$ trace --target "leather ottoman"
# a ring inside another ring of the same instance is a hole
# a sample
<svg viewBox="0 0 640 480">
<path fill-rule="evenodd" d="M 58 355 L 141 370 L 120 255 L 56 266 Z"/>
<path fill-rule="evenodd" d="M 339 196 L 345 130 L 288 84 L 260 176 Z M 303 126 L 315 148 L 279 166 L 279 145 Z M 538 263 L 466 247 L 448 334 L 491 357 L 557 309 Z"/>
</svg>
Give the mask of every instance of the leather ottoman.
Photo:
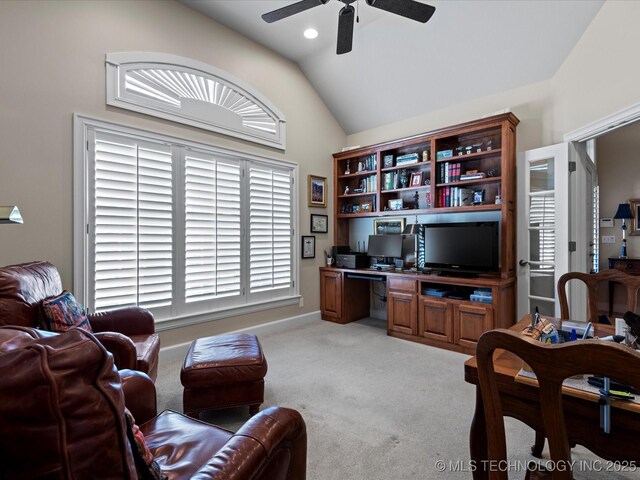
<svg viewBox="0 0 640 480">
<path fill-rule="evenodd" d="M 181 372 L 181 382 L 184 388 L 183 395 L 184 414 L 197 419 L 201 411 L 249 405 L 250 415 L 256 414 L 264 400 L 264 377 L 267 372 L 267 363 L 257 336 L 250 334 L 227 334 L 197 339 L 193 341 L 186 356 Z"/>
</svg>

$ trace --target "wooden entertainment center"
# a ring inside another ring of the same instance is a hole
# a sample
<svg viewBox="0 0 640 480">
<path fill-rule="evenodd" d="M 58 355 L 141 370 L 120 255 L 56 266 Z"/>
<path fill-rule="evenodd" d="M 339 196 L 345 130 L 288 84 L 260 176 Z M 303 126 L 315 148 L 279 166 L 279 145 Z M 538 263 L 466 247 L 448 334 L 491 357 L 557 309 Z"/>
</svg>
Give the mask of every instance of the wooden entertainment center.
<svg viewBox="0 0 640 480">
<path fill-rule="evenodd" d="M 344 324 L 369 316 L 371 281 L 386 283 L 388 335 L 474 355 L 477 340 L 484 331 L 499 327 L 509 328 L 515 321 L 516 276 L 515 255 L 515 130 L 519 121 L 511 112 L 433 131 L 415 136 L 334 154 L 334 245 L 349 245 L 350 222 L 357 218 L 449 214 L 452 222 L 462 213 L 499 211 L 500 223 L 500 267 L 498 273 L 482 274 L 474 278 L 435 275 L 412 271 L 357 269 L 320 267 L 321 311 L 323 319 Z M 466 299 L 464 295 L 436 296 L 429 292 L 449 289 L 459 293 L 480 289 L 491 293 L 487 303 Z"/>
</svg>

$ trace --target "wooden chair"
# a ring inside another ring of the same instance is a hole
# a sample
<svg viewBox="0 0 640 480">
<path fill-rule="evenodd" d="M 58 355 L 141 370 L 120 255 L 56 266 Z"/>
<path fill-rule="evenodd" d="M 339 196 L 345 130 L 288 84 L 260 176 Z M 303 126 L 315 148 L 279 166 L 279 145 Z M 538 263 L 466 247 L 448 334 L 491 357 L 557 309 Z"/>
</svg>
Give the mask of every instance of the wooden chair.
<svg viewBox="0 0 640 480">
<path fill-rule="evenodd" d="M 587 300 L 587 320 L 593 323 L 599 323 L 599 311 L 597 307 L 599 287 L 603 286 L 607 287 L 615 283 L 621 284 L 625 288 L 627 295 L 627 309 L 633 312 L 637 312 L 638 300 L 638 291 L 640 288 L 640 276 L 633 276 L 611 268 L 595 274 L 590 274 L 578 272 L 569 272 L 561 276 L 557 284 L 558 295 L 561 311 L 560 318 L 574 320 L 583 320 L 571 316 L 569 310 L 566 286 L 569 281 L 575 280 L 583 282 L 586 285 L 588 293 Z M 532 455 L 540 459 L 545 443 L 545 434 L 536 431 L 534 444 L 531 449 Z M 613 295 L 611 287 L 609 290 L 609 296 Z"/>
<path fill-rule="evenodd" d="M 504 349 L 517 355 L 530 366 L 536 375 L 539 385 L 540 401 L 546 435 L 549 439 L 550 455 L 555 464 L 571 461 L 571 451 L 564 418 L 562 395 L 562 380 L 575 375 L 586 374 L 605 376 L 623 382 L 636 388 L 640 388 L 640 353 L 612 342 L 605 342 L 597 340 L 587 340 L 556 345 L 545 345 L 513 331 L 501 329 L 486 332 L 479 338 L 476 355 L 478 366 L 479 383 L 482 397 L 487 428 L 488 460 L 498 462 L 507 458 L 503 412 L 493 362 L 493 354 L 496 349 Z M 551 479 L 556 480 L 572 480 L 571 469 L 551 471 Z M 489 471 L 489 480 L 508 480 L 508 471 Z"/>
<path fill-rule="evenodd" d="M 588 292 L 588 308 L 587 312 L 588 320 L 593 323 L 599 323 L 597 303 L 598 303 L 598 289 L 603 283 L 607 287 L 611 282 L 621 284 L 626 289 L 627 297 L 627 310 L 636 312 L 638 301 L 638 290 L 640 290 L 640 276 L 635 276 L 629 275 L 621 271 L 613 269 L 608 269 L 598 273 L 592 274 L 577 272 L 570 272 L 563 275 L 559 279 L 557 287 L 562 319 L 583 320 L 570 317 L 566 288 L 566 284 L 571 280 L 577 280 L 581 281 L 586 285 Z"/>
</svg>

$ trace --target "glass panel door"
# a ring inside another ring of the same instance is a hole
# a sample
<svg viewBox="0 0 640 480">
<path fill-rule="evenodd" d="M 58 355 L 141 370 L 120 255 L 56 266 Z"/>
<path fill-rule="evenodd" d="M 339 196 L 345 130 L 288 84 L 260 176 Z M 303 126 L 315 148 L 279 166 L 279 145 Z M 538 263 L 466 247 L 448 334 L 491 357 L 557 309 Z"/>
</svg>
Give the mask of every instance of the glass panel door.
<svg viewBox="0 0 640 480">
<path fill-rule="evenodd" d="M 518 173 L 519 210 L 518 215 L 518 256 L 519 260 L 518 281 L 518 317 L 535 312 L 536 306 L 542 315 L 554 317 L 559 316 L 556 287 L 559 276 L 568 270 L 568 257 L 567 253 L 568 239 L 568 197 L 565 199 L 568 188 L 568 150 L 565 144 L 561 144 L 525 152 L 519 156 Z"/>
</svg>

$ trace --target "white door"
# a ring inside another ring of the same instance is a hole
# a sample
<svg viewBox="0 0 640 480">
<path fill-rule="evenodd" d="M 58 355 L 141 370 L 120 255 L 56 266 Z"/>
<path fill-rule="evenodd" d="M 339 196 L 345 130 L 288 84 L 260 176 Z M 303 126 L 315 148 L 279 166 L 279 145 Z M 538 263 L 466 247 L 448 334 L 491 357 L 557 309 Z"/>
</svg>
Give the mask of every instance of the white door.
<svg viewBox="0 0 640 480">
<path fill-rule="evenodd" d="M 569 216 L 569 163 L 570 147 L 568 143 L 564 143 L 519 153 L 517 173 L 518 199 L 517 253 L 518 263 L 518 319 L 527 313 L 533 313 L 537 307 L 542 315 L 559 317 L 560 313 L 557 301 L 556 285 L 560 276 L 569 270 L 569 237 L 570 233 Z"/>
<path fill-rule="evenodd" d="M 598 243 L 599 239 L 597 198 L 595 194 L 598 183 L 598 179 L 595 165 L 588 152 L 587 142 L 571 142 L 569 151 L 570 163 L 570 207 L 569 211 L 570 239 L 572 246 L 569 263 L 570 271 L 589 273 L 597 270 L 598 258 Z M 582 282 L 570 282 L 568 286 L 569 290 L 569 309 L 572 319 L 582 320 L 587 318 L 587 288 Z"/>
</svg>

